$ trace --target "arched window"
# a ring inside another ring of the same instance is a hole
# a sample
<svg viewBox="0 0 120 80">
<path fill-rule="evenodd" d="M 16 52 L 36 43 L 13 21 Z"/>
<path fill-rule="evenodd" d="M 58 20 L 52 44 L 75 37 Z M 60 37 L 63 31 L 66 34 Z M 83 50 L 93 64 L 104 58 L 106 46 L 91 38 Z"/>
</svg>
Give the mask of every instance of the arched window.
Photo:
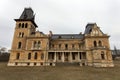
<svg viewBox="0 0 120 80">
<path fill-rule="evenodd" d="M 24 33 L 22 33 L 22 37 L 24 37 Z"/>
<path fill-rule="evenodd" d="M 22 23 L 22 28 L 24 28 L 24 23 Z"/>
<path fill-rule="evenodd" d="M 37 53 L 34 54 L 34 59 L 37 59 Z"/>
<path fill-rule="evenodd" d="M 98 42 L 94 41 L 94 47 L 97 47 L 97 43 Z"/>
<path fill-rule="evenodd" d="M 65 49 L 68 49 L 68 44 L 65 44 Z"/>
<path fill-rule="evenodd" d="M 25 27 L 26 29 L 28 25 L 28 24 L 26 22 Z"/>
<path fill-rule="evenodd" d="M 41 42 L 39 40 L 38 43 L 38 48 L 42 47 L 40 46 Z"/>
<path fill-rule="evenodd" d="M 19 28 L 21 28 L 21 23 L 19 23 Z"/>
<path fill-rule="evenodd" d="M 20 41 L 18 44 L 18 49 L 20 49 L 22 45 L 22 43 Z"/>
<path fill-rule="evenodd" d="M 19 37 L 21 37 L 21 31 L 19 34 Z"/>
<path fill-rule="evenodd" d="M 17 53 L 16 55 L 16 59 L 19 59 L 20 57 L 20 53 Z"/>
<path fill-rule="evenodd" d="M 42 52 L 41 56 L 41 60 L 45 59 L 44 58 L 44 54 Z"/>
<path fill-rule="evenodd" d="M 103 51 L 101 51 L 101 59 L 105 60 L 103 59 L 105 59 L 105 55 Z"/>
<path fill-rule="evenodd" d="M 28 53 L 28 60 L 31 59 L 31 53 Z"/>
<path fill-rule="evenodd" d="M 102 46 L 102 42 L 100 41 L 98 42 L 99 46 Z"/>
<path fill-rule="evenodd" d="M 34 43 L 34 49 L 36 46 L 37 42 L 35 40 Z"/>
</svg>

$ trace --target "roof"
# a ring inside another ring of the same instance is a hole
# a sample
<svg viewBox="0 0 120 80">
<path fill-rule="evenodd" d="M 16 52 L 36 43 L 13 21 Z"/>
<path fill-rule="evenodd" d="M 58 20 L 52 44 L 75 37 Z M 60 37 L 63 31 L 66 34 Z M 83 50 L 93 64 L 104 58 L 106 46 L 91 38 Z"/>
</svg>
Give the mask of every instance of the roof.
<svg viewBox="0 0 120 80">
<path fill-rule="evenodd" d="M 34 20 L 34 13 L 32 9 L 30 8 L 25 8 L 22 14 L 19 19 L 27 19 L 25 20 L 29 19 Z"/>
<path fill-rule="evenodd" d="M 97 23 L 90 23 L 86 25 L 86 28 L 84 34 L 88 34 L 92 31 L 92 27 Z"/>
<path fill-rule="evenodd" d="M 54 34 L 50 37 L 53 39 L 82 39 L 83 38 L 83 34 Z"/>
<path fill-rule="evenodd" d="M 35 18 L 35 16 L 33 10 L 30 8 L 25 8 L 23 12 L 19 18 L 20 19 L 15 19 L 15 21 L 31 21 L 35 26 L 36 28 L 37 26 L 34 20 Z"/>
</svg>

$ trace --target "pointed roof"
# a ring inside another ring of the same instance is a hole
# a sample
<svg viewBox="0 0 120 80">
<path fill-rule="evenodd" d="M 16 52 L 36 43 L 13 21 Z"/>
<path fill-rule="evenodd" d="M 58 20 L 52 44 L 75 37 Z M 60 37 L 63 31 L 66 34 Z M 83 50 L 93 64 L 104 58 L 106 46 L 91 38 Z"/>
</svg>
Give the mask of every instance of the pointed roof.
<svg viewBox="0 0 120 80">
<path fill-rule="evenodd" d="M 24 10 L 20 17 L 18 18 L 20 19 L 15 19 L 15 21 L 31 21 L 35 26 L 36 28 L 37 26 L 34 20 L 35 18 L 35 16 L 33 10 L 30 8 L 24 8 Z"/>
<path fill-rule="evenodd" d="M 33 20 L 34 20 L 34 13 L 32 9 L 30 8 L 25 8 L 22 14 L 19 19 L 23 19 L 28 20 L 26 19 Z"/>
</svg>

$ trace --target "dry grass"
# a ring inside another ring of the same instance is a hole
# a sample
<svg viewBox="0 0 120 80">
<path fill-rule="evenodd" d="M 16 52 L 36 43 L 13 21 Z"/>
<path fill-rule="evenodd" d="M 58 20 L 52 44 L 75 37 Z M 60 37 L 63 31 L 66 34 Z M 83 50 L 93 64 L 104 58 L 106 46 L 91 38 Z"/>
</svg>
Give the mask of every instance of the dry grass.
<svg viewBox="0 0 120 80">
<path fill-rule="evenodd" d="M 0 63 L 0 80 L 120 80 L 120 61 L 115 61 L 116 66 L 113 68 L 101 68 L 87 67 L 71 66 L 62 66 L 50 67 L 46 67 L 46 69 L 45 71 L 45 67 L 6 67 L 7 63 Z"/>
</svg>

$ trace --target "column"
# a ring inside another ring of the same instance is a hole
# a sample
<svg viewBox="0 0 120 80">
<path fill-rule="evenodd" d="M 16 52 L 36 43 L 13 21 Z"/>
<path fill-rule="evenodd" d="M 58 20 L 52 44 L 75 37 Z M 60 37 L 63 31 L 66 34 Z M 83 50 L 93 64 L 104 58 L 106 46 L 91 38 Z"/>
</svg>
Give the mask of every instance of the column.
<svg viewBox="0 0 120 80">
<path fill-rule="evenodd" d="M 62 52 L 62 62 L 64 62 L 64 52 Z"/>
</svg>

